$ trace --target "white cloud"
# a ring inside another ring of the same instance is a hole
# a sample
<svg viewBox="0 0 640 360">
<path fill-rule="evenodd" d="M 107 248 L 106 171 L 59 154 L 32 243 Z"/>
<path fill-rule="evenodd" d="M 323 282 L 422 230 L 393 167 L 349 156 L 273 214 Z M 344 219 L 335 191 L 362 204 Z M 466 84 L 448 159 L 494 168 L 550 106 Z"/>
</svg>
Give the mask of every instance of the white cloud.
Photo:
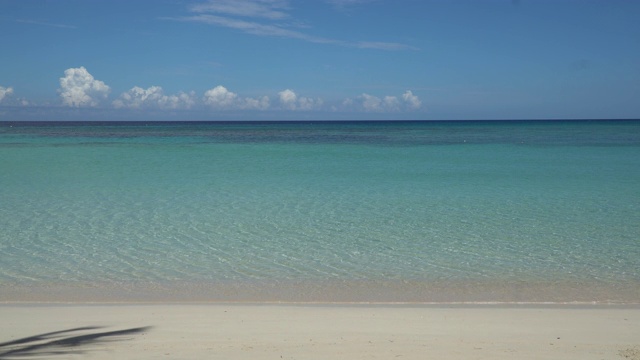
<svg viewBox="0 0 640 360">
<path fill-rule="evenodd" d="M 378 97 L 363 93 L 360 97 L 362 100 L 362 104 L 363 108 L 367 111 L 381 111 L 382 109 L 382 101 Z"/>
<path fill-rule="evenodd" d="M 0 103 L 6 97 L 10 96 L 13 92 L 13 88 L 11 87 L 6 88 L 1 86 L 0 87 Z"/>
<path fill-rule="evenodd" d="M 215 108 L 231 108 L 234 104 L 237 98 L 237 94 L 229 91 L 223 86 L 218 86 L 214 88 L 206 91 L 203 99 L 204 103 L 211 106 Z"/>
<path fill-rule="evenodd" d="M 250 98 L 241 98 L 235 93 L 228 90 L 223 86 L 219 85 L 212 89 L 206 91 L 203 98 L 203 103 L 217 109 L 236 109 L 259 110 L 267 110 L 270 106 L 270 100 L 266 95 L 258 99 Z"/>
<path fill-rule="evenodd" d="M 195 92 L 187 93 L 181 92 L 176 95 L 164 95 L 163 90 L 160 86 L 152 86 L 146 89 L 136 86 L 122 94 L 119 99 L 112 102 L 113 106 L 117 108 L 142 109 L 189 109 L 195 105 Z"/>
<path fill-rule="evenodd" d="M 355 100 L 348 98 L 343 101 L 342 105 L 344 109 L 357 110 L 363 110 L 369 112 L 399 112 L 409 110 L 416 110 L 420 108 L 422 104 L 418 97 L 410 91 L 406 91 L 402 96 L 402 100 L 395 96 L 386 96 L 382 98 L 372 95 L 364 93 Z"/>
<path fill-rule="evenodd" d="M 408 90 L 401 96 L 411 109 L 417 109 L 421 107 L 422 103 L 417 96 L 413 95 L 414 94 L 410 91 Z"/>
<path fill-rule="evenodd" d="M 219 85 L 204 92 L 202 98 L 198 98 L 194 91 L 168 95 L 164 94 L 162 87 L 158 86 L 152 86 L 146 89 L 136 86 L 125 92 L 112 102 L 112 107 L 120 109 L 157 109 L 161 110 L 186 109 L 205 106 L 220 110 L 252 110 L 265 111 L 272 108 L 277 109 L 295 111 L 306 111 L 323 110 L 334 111 L 395 112 L 414 111 L 422 108 L 422 101 L 412 91 L 408 90 L 399 95 L 378 96 L 364 93 L 357 97 L 345 99 L 341 102 L 325 104 L 321 98 L 302 97 L 289 88 L 277 93 L 276 104 L 272 105 L 271 100 L 268 96 L 248 97 L 242 97 L 223 86 Z M 60 78 L 60 87 L 58 91 L 62 99 L 63 104 L 70 107 L 95 107 L 108 96 L 110 89 L 104 82 L 97 80 L 83 67 L 66 69 L 64 77 Z M 13 88 L 0 86 L 0 102 L 7 103 L 7 97 L 13 94 Z M 10 98 L 11 104 L 31 105 L 27 101 L 21 98 Z"/>
<path fill-rule="evenodd" d="M 280 102 L 285 108 L 293 110 L 295 109 L 297 100 L 297 95 L 291 90 L 287 89 L 278 93 L 280 100 Z"/>
<path fill-rule="evenodd" d="M 253 35 L 292 38 L 315 42 L 332 42 L 333 40 L 316 37 L 298 31 L 287 29 L 288 25 L 274 21 L 291 17 L 287 12 L 289 8 L 289 1 L 285 0 L 210 0 L 206 2 L 190 6 L 189 10 L 198 15 L 178 18 L 176 20 L 205 23 L 239 30 Z M 253 18 L 250 21 L 240 18 Z"/>
<path fill-rule="evenodd" d="M 318 98 L 316 99 L 309 98 L 305 97 L 301 97 L 298 101 L 298 109 L 301 110 L 307 110 L 305 111 L 319 109 L 321 108 L 323 104 L 323 100 Z"/>
<path fill-rule="evenodd" d="M 208 0 L 208 1 L 195 4 L 188 7 L 193 16 L 173 17 L 166 17 L 162 19 L 191 22 L 197 22 L 234 29 L 253 35 L 296 39 L 314 43 L 331 44 L 354 48 L 384 50 L 391 51 L 417 49 L 411 46 L 399 43 L 366 41 L 354 42 L 315 36 L 305 32 L 290 29 L 300 27 L 300 21 L 291 18 L 289 0 Z M 342 8 L 347 5 L 370 1 L 372 0 L 329 0 L 328 2 L 337 8 Z M 285 23 L 281 20 L 289 20 Z"/>
<path fill-rule="evenodd" d="M 321 108 L 323 104 L 323 100 L 318 98 L 314 99 L 306 97 L 298 97 L 296 93 L 289 89 L 287 89 L 278 93 L 281 104 L 283 108 L 290 110 L 301 110 L 306 111 L 313 110 Z"/>
<path fill-rule="evenodd" d="M 337 7 L 342 8 L 348 6 L 356 5 L 361 3 L 365 3 L 374 1 L 376 0 L 325 0 L 329 3 Z"/>
<path fill-rule="evenodd" d="M 191 91 L 193 92 L 187 93 L 181 92 L 176 95 L 171 95 L 164 98 L 162 103 L 161 101 L 161 106 L 172 109 L 190 109 L 196 103 L 195 96 L 195 92 Z"/>
<path fill-rule="evenodd" d="M 24 98 L 20 97 L 13 97 L 14 91 L 12 87 L 6 87 L 0 86 L 0 102 L 10 106 L 28 106 L 32 104 Z"/>
<path fill-rule="evenodd" d="M 60 79 L 60 86 L 59 91 L 63 104 L 72 107 L 94 107 L 98 105 L 101 100 L 106 98 L 110 92 L 110 88 L 103 82 L 95 79 L 83 66 L 79 68 L 71 68 L 64 71 L 65 76 Z"/>
<path fill-rule="evenodd" d="M 387 109 L 391 111 L 398 111 L 400 108 L 400 103 L 396 96 L 385 96 L 383 100 L 384 107 Z"/>
<path fill-rule="evenodd" d="M 288 1 L 282 0 L 210 0 L 204 3 L 191 6 L 189 10 L 199 13 L 218 13 L 235 16 L 254 17 L 272 19 L 282 19 L 289 16 L 285 11 L 288 7 Z"/>
<path fill-rule="evenodd" d="M 259 99 L 249 98 L 245 98 L 242 100 L 243 104 L 241 102 L 241 108 L 248 109 L 263 110 L 267 110 L 270 106 L 270 100 L 268 96 L 264 96 Z"/>
<path fill-rule="evenodd" d="M 195 15 L 197 16 L 184 17 L 176 19 L 181 21 L 200 22 L 239 30 L 252 35 L 290 38 L 302 40 L 315 43 L 340 43 L 339 41 L 310 35 L 297 31 L 288 29 L 278 24 L 264 24 L 252 21 L 248 21 L 221 16 L 207 14 Z"/>
</svg>

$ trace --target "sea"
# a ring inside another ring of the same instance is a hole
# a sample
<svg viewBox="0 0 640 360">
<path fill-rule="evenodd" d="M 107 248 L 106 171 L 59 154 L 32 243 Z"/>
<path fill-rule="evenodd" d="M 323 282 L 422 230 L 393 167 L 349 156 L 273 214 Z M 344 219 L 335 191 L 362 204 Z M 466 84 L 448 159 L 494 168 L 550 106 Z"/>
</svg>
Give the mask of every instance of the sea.
<svg viewBox="0 0 640 360">
<path fill-rule="evenodd" d="M 570 121 L 457 121 L 119 122 L 0 122 L 0 302 L 171 302 L 340 303 L 640 304 L 640 120 L 574 120 Z"/>
</svg>

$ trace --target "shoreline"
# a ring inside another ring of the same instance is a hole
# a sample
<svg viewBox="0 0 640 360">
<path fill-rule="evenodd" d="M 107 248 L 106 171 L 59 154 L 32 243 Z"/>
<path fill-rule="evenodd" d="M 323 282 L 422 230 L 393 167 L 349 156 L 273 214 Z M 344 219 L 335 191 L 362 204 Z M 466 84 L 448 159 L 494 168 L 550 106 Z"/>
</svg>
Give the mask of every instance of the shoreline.
<svg viewBox="0 0 640 360">
<path fill-rule="evenodd" d="M 190 359 L 218 358 L 233 359 L 359 359 L 380 358 L 425 359 L 582 359 L 640 359 L 640 307 L 548 305 L 544 306 L 453 305 L 289 304 L 240 304 L 236 303 L 182 304 L 5 304 L 0 304 L 0 317 L 5 325 L 0 328 L 0 358 L 12 358 L 44 356 L 51 358 L 104 359 L 122 358 L 143 359 L 171 358 Z"/>
<path fill-rule="evenodd" d="M 422 308 L 506 308 L 541 309 L 640 309 L 640 302 L 632 303 L 579 302 L 374 302 L 337 302 L 315 301 L 296 302 L 292 301 L 0 301 L 0 307 L 22 306 L 26 307 L 85 306 L 250 306 L 315 307 L 357 307 Z"/>
<path fill-rule="evenodd" d="M 55 283 L 24 285 L 0 284 L 0 304 L 7 303 L 145 303 L 153 304 L 208 303 L 312 304 L 418 304 L 435 305 L 446 304 L 491 305 L 509 304 L 522 305 L 548 304 L 607 305 L 640 305 L 640 285 L 634 282 L 620 284 L 539 282 L 453 282 L 448 284 L 416 281 L 383 282 L 371 281 L 347 281 L 343 282 L 257 282 L 217 283 L 195 282 L 169 282 L 153 283 L 141 282 L 114 284 L 104 283 Z"/>
</svg>

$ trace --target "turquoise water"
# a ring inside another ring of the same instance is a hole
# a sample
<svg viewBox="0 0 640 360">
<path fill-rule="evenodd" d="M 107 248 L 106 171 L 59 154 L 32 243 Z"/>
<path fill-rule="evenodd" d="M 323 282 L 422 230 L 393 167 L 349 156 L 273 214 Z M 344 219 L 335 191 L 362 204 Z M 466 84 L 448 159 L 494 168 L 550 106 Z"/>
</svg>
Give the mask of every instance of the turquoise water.
<svg viewBox="0 0 640 360">
<path fill-rule="evenodd" d="M 591 122 L 211 123 L 109 123 L 0 123 L 0 300 L 117 300 L 495 302 L 610 302 L 637 303 L 640 299 L 640 121 Z"/>
</svg>

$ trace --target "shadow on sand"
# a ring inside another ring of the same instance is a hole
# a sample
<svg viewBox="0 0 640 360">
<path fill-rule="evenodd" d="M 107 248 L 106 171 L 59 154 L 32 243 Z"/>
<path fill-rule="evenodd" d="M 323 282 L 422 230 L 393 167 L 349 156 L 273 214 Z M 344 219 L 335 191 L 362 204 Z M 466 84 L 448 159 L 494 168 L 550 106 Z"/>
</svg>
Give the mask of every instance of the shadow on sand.
<svg viewBox="0 0 640 360">
<path fill-rule="evenodd" d="M 142 333 L 150 329 L 152 327 L 140 327 L 121 330 L 96 332 L 100 327 L 93 326 L 68 329 L 41 334 L 23 338 L 7 342 L 0 343 L 0 359 L 24 358 L 33 357 L 48 357 L 75 354 L 82 354 L 91 349 L 90 346 L 110 341 L 127 340 L 125 336 Z"/>
</svg>

